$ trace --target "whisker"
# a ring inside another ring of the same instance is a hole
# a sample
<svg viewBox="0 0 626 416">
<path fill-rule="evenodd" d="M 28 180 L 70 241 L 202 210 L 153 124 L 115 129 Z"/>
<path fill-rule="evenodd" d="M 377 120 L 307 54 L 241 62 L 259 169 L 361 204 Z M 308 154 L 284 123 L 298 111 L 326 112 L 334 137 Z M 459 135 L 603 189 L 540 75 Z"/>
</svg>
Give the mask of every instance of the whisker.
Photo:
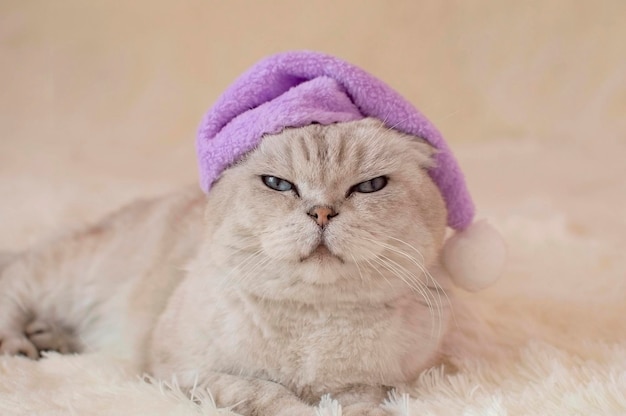
<svg viewBox="0 0 626 416">
<path fill-rule="evenodd" d="M 430 279 L 436 287 L 443 289 L 436 281 L 430 272 L 429 272 L 424 264 L 425 263 L 423 255 L 418 251 L 422 259 L 421 263 L 407 253 L 401 250 L 394 246 L 379 242 L 382 246 L 389 250 L 406 258 L 419 268 L 426 277 L 428 282 Z M 436 299 L 439 308 L 443 307 L 439 295 L 439 299 Z M 425 282 L 424 286 L 428 288 L 427 284 Z M 433 294 L 434 300 L 435 298 Z"/>
<path fill-rule="evenodd" d="M 261 256 L 262 251 L 261 248 L 247 257 L 222 278 L 221 287 L 223 287 L 230 282 L 230 278 L 236 273 L 240 271 L 250 263 L 254 261 L 255 257 Z"/>
<path fill-rule="evenodd" d="M 428 292 L 423 289 L 423 282 L 420 287 L 420 282 L 416 279 L 414 275 L 401 265 L 386 256 L 380 256 L 374 259 L 385 268 L 393 273 L 410 287 L 415 292 L 420 294 L 425 301 L 429 310 L 432 324 L 431 327 L 431 337 L 435 337 L 435 331 L 439 336 L 441 331 L 440 325 L 441 325 L 440 320 L 437 320 L 435 314 L 435 309 L 428 293 Z M 441 316 L 439 311 L 437 308 L 437 316 Z M 439 321 L 439 325 L 436 325 L 436 321 Z"/>
<path fill-rule="evenodd" d="M 244 274 L 237 277 L 241 285 L 246 284 L 248 280 L 254 276 L 254 273 L 270 262 L 272 261 L 272 259 L 268 257 L 263 257 L 263 258 L 247 270 Z"/>
<path fill-rule="evenodd" d="M 389 280 L 387 278 L 370 260 L 366 259 L 363 260 L 380 275 L 387 283 L 390 287 L 394 287 L 393 286 Z"/>
<path fill-rule="evenodd" d="M 410 284 L 411 288 L 418 293 L 423 296 L 429 307 L 432 307 L 432 303 L 430 303 L 430 299 L 427 292 L 423 289 L 423 285 L 420 285 L 420 282 L 414 279 L 415 277 L 411 272 L 399 264 L 386 256 L 380 255 L 374 260 L 379 260 L 378 263 L 381 264 L 381 262 L 386 265 L 388 270 L 392 271 L 398 275 L 401 275 L 407 279 Z"/>
<path fill-rule="evenodd" d="M 359 273 L 362 284 L 363 282 L 364 284 L 365 280 L 359 265 L 356 259 L 352 253 L 350 253 L 350 255 L 352 258 L 354 262 L 357 267 L 357 269 Z"/>
<path fill-rule="evenodd" d="M 424 256 L 415 248 L 411 246 L 407 243 L 394 237 L 388 236 L 390 238 L 408 245 L 418 253 L 422 259 L 421 263 L 412 256 L 405 252 L 391 245 L 374 240 L 370 240 L 395 253 L 396 253 L 409 260 L 415 265 L 419 268 L 426 277 L 433 282 L 434 286 L 439 289 L 445 293 L 443 289 L 428 270 L 425 265 Z M 448 302 L 451 307 L 449 299 L 448 298 Z M 427 288 L 429 287 L 425 285 Z"/>
<path fill-rule="evenodd" d="M 398 248 L 382 242 L 372 239 L 366 239 L 390 251 L 409 259 L 414 264 L 419 268 L 426 277 L 431 279 L 436 284 L 434 277 L 430 274 L 424 265 L 419 263 L 416 259 Z M 435 321 L 434 314 L 435 309 L 438 317 L 441 317 L 443 313 L 443 306 L 440 293 L 437 290 L 437 296 L 431 293 L 432 297 L 435 302 L 436 309 L 433 308 L 432 316 L 433 322 Z M 428 286 L 414 275 L 413 278 L 419 286 L 428 289 Z M 442 324 L 441 319 L 437 319 L 437 331 L 439 337 L 442 331 Z M 429 308 L 432 308 L 432 304 L 430 301 L 430 296 L 422 294 L 425 299 L 428 299 Z M 396 262 L 393 262 L 399 267 L 408 272 L 405 268 Z M 388 261 L 393 261 L 391 259 L 387 257 Z M 435 331 L 435 327 L 433 324 L 433 331 Z"/>
<path fill-rule="evenodd" d="M 426 268 L 424 265 L 425 273 L 430 279 L 433 283 L 438 294 L 443 293 L 450 309 L 453 321 L 458 328 L 458 323 L 455 315 L 453 305 L 450 299 L 445 290 Z M 414 251 L 420 256 L 422 260 L 423 265 L 425 261 L 423 254 L 415 247 L 407 242 L 392 236 L 386 236 L 389 238 L 403 244 L 407 246 Z"/>
</svg>

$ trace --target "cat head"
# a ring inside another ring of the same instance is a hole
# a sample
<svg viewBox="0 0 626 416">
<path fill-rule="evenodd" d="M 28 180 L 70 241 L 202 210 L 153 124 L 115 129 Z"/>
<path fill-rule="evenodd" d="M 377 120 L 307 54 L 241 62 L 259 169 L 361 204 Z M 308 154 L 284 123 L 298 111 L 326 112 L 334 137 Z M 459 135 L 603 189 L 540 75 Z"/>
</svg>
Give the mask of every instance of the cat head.
<svg viewBox="0 0 626 416">
<path fill-rule="evenodd" d="M 264 286 L 257 279 L 272 279 L 275 285 L 306 285 L 329 286 L 365 281 L 381 283 L 401 267 L 407 257 L 426 267 L 435 262 L 444 239 L 446 224 L 446 208 L 440 192 L 428 174 L 434 152 L 431 146 L 419 139 L 388 128 L 375 118 L 324 126 L 314 124 L 299 128 L 287 129 L 278 134 L 266 136 L 256 149 L 223 173 L 209 194 L 207 247 L 213 261 L 227 268 L 240 267 L 240 273 L 251 286 Z"/>
<path fill-rule="evenodd" d="M 428 264 L 439 243 L 437 236 L 443 235 L 438 221 L 428 222 L 439 210 L 440 192 L 446 204 L 447 225 L 456 232 L 446 243 L 441 259 L 455 284 L 469 290 L 480 290 L 494 283 L 502 272 L 506 256 L 506 247 L 499 233 L 485 221 L 474 222 L 474 206 L 459 165 L 440 133 L 426 118 L 398 93 L 365 71 L 336 57 L 311 51 L 294 51 L 277 54 L 263 59 L 239 77 L 221 96 L 205 116 L 200 126 L 196 143 L 202 189 L 212 195 L 215 182 L 221 177 L 222 187 L 239 187 L 226 190 L 238 207 L 230 207 L 231 215 L 243 215 L 255 224 L 245 223 L 242 229 L 262 231 L 262 253 L 275 260 L 298 257 L 304 260 L 324 259 L 332 254 L 345 265 L 353 255 L 355 264 L 372 261 L 367 256 L 382 249 L 364 243 L 366 237 L 381 236 L 380 244 L 388 245 L 389 239 L 405 237 L 410 240 L 406 245 Z M 316 160 L 311 155 L 316 146 L 298 153 L 289 136 L 309 145 L 317 136 L 340 137 L 346 141 L 344 148 L 328 139 Z M 246 183 L 255 175 L 273 190 L 299 197 L 291 202 L 275 195 L 270 197 L 258 190 L 259 180 L 254 185 Z M 320 280 L 320 268 L 332 264 L 327 261 L 303 261 L 299 270 L 308 270 L 315 279 Z M 311 237 L 308 231 L 312 225 L 302 219 L 321 219 L 325 230 L 322 238 Z M 333 158 L 331 152 L 350 149 L 355 163 L 344 166 L 342 158 Z M 386 129 L 378 122 L 348 123 L 368 117 L 376 118 L 409 137 Z M 418 136 L 437 150 L 435 155 L 418 139 L 409 135 Z M 277 134 L 284 126 L 303 127 Z M 320 241 L 325 243 L 319 250 L 307 251 Z M 379 135 L 383 144 L 368 139 Z M 330 277 L 345 269 L 331 269 Z M 310 126 L 316 122 L 329 127 Z M 423 170 L 430 165 L 427 177 Z M 226 178 L 236 175 L 234 182 Z M 372 192 L 357 192 L 367 188 Z"/>
</svg>

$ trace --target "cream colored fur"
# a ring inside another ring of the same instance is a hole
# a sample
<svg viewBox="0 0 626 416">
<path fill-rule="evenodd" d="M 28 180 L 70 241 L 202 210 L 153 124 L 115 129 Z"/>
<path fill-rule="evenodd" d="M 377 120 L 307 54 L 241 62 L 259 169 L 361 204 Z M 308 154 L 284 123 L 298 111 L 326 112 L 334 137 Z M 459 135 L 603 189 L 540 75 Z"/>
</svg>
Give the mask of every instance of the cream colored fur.
<svg viewBox="0 0 626 416">
<path fill-rule="evenodd" d="M 423 141 L 385 129 L 379 121 L 366 120 L 324 127 L 315 125 L 267 137 L 245 160 L 224 172 L 206 199 L 198 191 L 190 190 L 152 201 L 138 202 L 94 226 L 26 253 L 7 264 L 0 281 L 0 351 L 10 354 L 22 353 L 36 359 L 42 349 L 70 352 L 108 351 L 163 380 L 175 381 L 186 391 L 208 388 L 218 404 L 249 415 L 314 415 L 322 396 L 328 393 L 343 406 L 343 415 L 389 414 L 380 406 L 391 388 L 402 389 L 437 360 L 448 324 L 450 300 L 444 293 L 448 282 L 437 263 L 444 236 L 446 212 L 441 196 L 426 172 L 432 151 Z M 389 178 L 388 186 L 375 193 L 347 193 L 353 185 L 383 175 Z M 275 175 L 297 185 L 297 193 L 273 191 L 262 183 L 260 175 Z M 306 213 L 314 206 L 331 206 L 338 214 L 323 229 Z M 315 249 L 322 242 L 327 248 L 326 254 Z"/>
</svg>

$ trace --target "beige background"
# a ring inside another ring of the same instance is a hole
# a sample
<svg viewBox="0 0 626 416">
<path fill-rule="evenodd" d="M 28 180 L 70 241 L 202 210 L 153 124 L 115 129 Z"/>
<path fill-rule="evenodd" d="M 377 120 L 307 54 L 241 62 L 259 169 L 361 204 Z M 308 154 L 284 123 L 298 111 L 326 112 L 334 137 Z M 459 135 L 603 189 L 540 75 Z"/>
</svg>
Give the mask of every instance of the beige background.
<svg viewBox="0 0 626 416">
<path fill-rule="evenodd" d="M 195 179 L 193 139 L 201 115 L 236 76 L 262 56 L 282 50 L 305 48 L 331 52 L 365 68 L 398 89 L 434 121 L 457 152 L 480 208 L 490 216 L 518 209 L 544 210 L 553 205 L 566 211 L 576 230 L 623 235 L 625 200 L 613 190 L 624 191 L 623 144 L 626 138 L 626 1 L 488 1 L 484 0 L 430 1 L 168 1 L 2 0 L 0 7 L 0 213 L 0 250 L 26 246 L 44 235 L 80 220 L 92 219 L 135 195 L 154 193 Z M 610 180 L 615 189 L 605 193 L 598 186 Z M 594 165 L 592 179 L 583 171 Z"/>
<path fill-rule="evenodd" d="M 451 144 L 463 168 L 481 216 L 486 215 L 502 230 L 510 250 L 503 279 L 491 289 L 475 294 L 461 294 L 477 324 L 458 327 L 473 340 L 458 355 L 468 360 L 452 378 L 428 379 L 413 405 L 413 414 L 625 414 L 623 395 L 626 370 L 626 179 L 626 1 L 578 0 L 444 0 L 330 1 L 0 0 L 0 251 L 24 248 L 44 237 L 91 220 L 136 197 L 159 193 L 196 179 L 193 139 L 202 114 L 237 75 L 261 57 L 281 50 L 307 48 L 331 52 L 364 67 L 397 88 L 434 121 Z M 51 403 L 70 403 L 85 414 L 100 409 L 150 408 L 142 413 L 170 413 L 158 388 L 140 383 L 135 375 L 96 383 L 92 375 L 112 374 L 121 364 L 87 356 L 50 359 L 34 367 L 27 361 L 5 359 L 0 368 L 0 403 L 30 414 L 50 412 Z M 153 398 L 137 399 L 141 389 L 153 389 Z M 33 396 L 33 382 L 42 388 Z"/>
</svg>

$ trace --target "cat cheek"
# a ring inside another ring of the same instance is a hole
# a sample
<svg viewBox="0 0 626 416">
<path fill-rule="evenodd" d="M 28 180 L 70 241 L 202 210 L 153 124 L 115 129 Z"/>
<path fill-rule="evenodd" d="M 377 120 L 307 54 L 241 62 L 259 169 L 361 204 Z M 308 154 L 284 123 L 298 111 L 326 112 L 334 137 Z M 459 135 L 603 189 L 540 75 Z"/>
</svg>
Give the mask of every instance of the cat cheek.
<svg viewBox="0 0 626 416">
<path fill-rule="evenodd" d="M 270 227 L 264 230 L 261 234 L 261 243 L 263 251 L 268 257 L 276 259 L 292 261 L 298 261 L 304 256 L 309 253 L 318 239 L 317 234 L 313 232 L 311 224 L 300 224 L 296 221 L 290 222 L 289 218 L 286 218 L 281 221 L 277 221 L 275 226 Z"/>
<path fill-rule="evenodd" d="M 369 259 L 375 257 L 379 248 L 366 239 L 367 237 L 360 232 L 351 232 L 341 234 L 333 238 L 328 238 L 328 246 L 333 252 L 341 257 L 346 259 L 350 262 L 357 260 Z"/>
</svg>

